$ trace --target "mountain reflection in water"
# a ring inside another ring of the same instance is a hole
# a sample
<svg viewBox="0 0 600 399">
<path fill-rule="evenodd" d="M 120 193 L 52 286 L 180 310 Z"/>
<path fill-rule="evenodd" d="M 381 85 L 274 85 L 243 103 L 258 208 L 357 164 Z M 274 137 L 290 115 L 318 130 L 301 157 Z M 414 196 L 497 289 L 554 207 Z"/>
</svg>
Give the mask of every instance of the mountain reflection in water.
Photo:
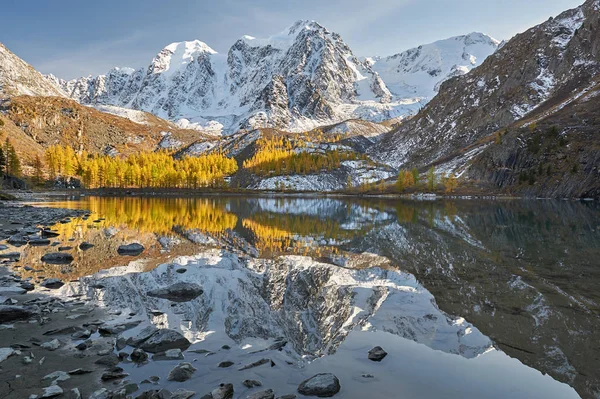
<svg viewBox="0 0 600 399">
<path fill-rule="evenodd" d="M 73 201 L 43 203 L 47 206 L 89 209 L 93 215 L 87 220 L 78 219 L 52 227 L 62 232 L 58 240 L 74 247 L 75 262 L 59 268 L 41 264 L 38 259 L 48 248 L 27 248 L 24 260 L 46 270 L 45 275 L 66 275 L 73 279 L 94 274 L 102 269 L 124 265 L 130 260 L 116 255 L 116 247 L 123 242 L 140 241 L 146 246 L 140 271 L 152 271 L 158 264 L 171 262 L 178 256 L 200 253 L 199 247 L 218 246 L 272 262 L 279 255 L 306 255 L 327 264 L 350 270 L 355 279 L 358 271 L 375 267 L 374 273 L 410 273 L 434 297 L 437 307 L 447 314 L 463 317 L 496 346 L 510 356 L 575 388 L 582 397 L 600 397 L 600 332 L 600 209 L 596 203 L 545 201 L 438 201 L 427 202 L 374 200 L 345 200 L 322 198 L 212 197 L 208 198 L 85 197 Z M 346 337 L 333 331 L 343 326 L 334 326 L 324 335 L 299 334 L 294 344 L 297 351 L 333 354 Z M 439 328 L 412 325 L 398 334 L 420 343 L 424 335 L 440 333 Z M 328 298 L 346 312 L 351 308 L 344 294 Z M 402 306 L 386 314 L 403 325 Z M 373 287 L 389 284 L 394 278 L 380 276 Z M 85 252 L 76 249 L 83 240 L 96 246 Z M 309 280 L 319 288 L 319 279 L 312 273 Z M 370 288 L 371 301 L 376 301 L 377 289 Z M 276 262 L 264 267 L 272 272 L 277 269 Z M 324 282 L 337 273 L 328 269 Z M 313 294 L 309 285 L 304 288 L 307 296 Z M 287 268 L 280 278 L 291 278 Z"/>
</svg>

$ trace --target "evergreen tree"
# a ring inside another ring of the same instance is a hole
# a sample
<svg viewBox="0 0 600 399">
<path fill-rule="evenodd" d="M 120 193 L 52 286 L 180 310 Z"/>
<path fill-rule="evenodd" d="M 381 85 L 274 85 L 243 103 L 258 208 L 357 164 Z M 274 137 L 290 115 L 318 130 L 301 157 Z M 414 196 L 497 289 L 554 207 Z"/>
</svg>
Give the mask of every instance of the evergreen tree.
<svg viewBox="0 0 600 399">
<path fill-rule="evenodd" d="M 41 158 L 37 154 L 35 158 L 33 168 L 34 166 L 34 183 L 35 185 L 39 185 L 42 183 L 43 179 L 43 164 Z"/>
<path fill-rule="evenodd" d="M 435 189 L 436 185 L 436 180 L 435 169 L 432 167 L 428 170 L 427 175 L 427 188 L 431 191 L 433 191 Z"/>
<path fill-rule="evenodd" d="M 4 176 L 6 165 L 6 158 L 4 150 L 0 144 L 0 178 Z"/>
</svg>

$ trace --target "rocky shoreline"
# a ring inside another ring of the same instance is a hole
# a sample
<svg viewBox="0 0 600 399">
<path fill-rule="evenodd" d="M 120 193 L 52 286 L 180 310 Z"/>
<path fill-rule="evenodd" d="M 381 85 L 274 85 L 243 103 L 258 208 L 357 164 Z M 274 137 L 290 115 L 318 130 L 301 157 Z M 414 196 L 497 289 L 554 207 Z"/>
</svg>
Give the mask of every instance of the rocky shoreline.
<svg viewBox="0 0 600 399">
<path fill-rule="evenodd" d="M 149 325 L 126 339 L 127 332 L 139 326 L 143 321 L 135 312 L 111 311 L 75 289 L 56 295 L 52 294 L 80 282 L 49 278 L 39 274 L 34 277 L 23 278 L 21 271 L 44 273 L 21 264 L 19 248 L 26 246 L 51 246 L 59 243 L 51 240 L 59 234 L 50 227 L 56 223 L 70 223 L 72 218 L 81 217 L 85 220 L 91 216 L 88 211 L 37 207 L 0 203 L 0 240 L 6 240 L 6 244 L 0 245 L 0 330 L 0 368 L 3 372 L 0 378 L 0 396 L 8 399 L 13 398 L 122 399 L 129 398 L 152 399 L 186 399 L 196 396 L 196 392 L 180 388 L 170 391 L 161 387 L 161 377 L 153 375 L 136 383 L 128 379 L 129 374 L 119 365 L 130 364 L 138 366 L 165 360 L 178 361 L 184 359 L 183 353 L 192 343 L 177 330 Z M 306 395 L 323 397 L 335 395 L 340 390 L 339 380 L 333 374 L 321 373 L 301 383 L 297 391 Z M 191 283 L 178 283 L 169 287 L 148 292 L 148 296 L 165 299 L 177 303 L 188 302 L 203 293 L 199 285 Z M 184 382 L 191 378 L 197 370 L 190 362 L 181 361 L 168 374 L 167 381 Z M 233 398 L 234 386 L 230 383 L 222 383 L 201 397 L 205 399 L 220 399 Z M 71 255 L 60 251 L 47 253 L 42 258 L 43 262 L 59 265 L 73 260 L 61 258 Z M 145 248 L 139 244 L 121 245 L 118 250 L 120 255 L 139 255 Z M 247 397 L 254 399 L 275 399 L 274 389 L 256 391 Z M 249 389 L 262 387 L 262 382 L 254 380 L 243 380 L 242 385 Z M 241 370 L 251 369 L 273 361 L 264 359 L 245 365 Z M 217 365 L 223 369 L 233 366 L 235 362 L 225 361 Z M 197 349 L 196 355 L 206 355 L 212 352 Z M 277 397 L 288 399 L 296 397 L 293 393 Z M 227 351 L 231 348 L 224 344 L 220 351 Z M 99 283 L 92 288 L 103 289 Z"/>
</svg>

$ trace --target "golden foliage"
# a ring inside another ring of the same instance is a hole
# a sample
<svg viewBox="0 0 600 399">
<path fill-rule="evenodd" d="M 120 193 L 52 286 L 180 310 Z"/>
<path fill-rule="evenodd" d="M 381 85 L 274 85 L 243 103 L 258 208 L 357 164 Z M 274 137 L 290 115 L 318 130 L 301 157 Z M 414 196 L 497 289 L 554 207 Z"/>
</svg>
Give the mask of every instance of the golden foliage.
<svg viewBox="0 0 600 399">
<path fill-rule="evenodd" d="M 51 178 L 58 176 L 79 176 L 82 180 L 84 185 L 89 188 L 108 187 L 138 187 L 193 188 L 223 185 L 225 177 L 237 172 L 237 164 L 235 160 L 226 157 L 220 153 L 209 154 L 198 157 L 187 157 L 177 160 L 166 151 L 154 152 L 143 152 L 131 155 L 126 158 L 114 158 L 107 155 L 90 155 L 85 152 L 77 153 L 70 147 L 55 146 L 49 147 L 46 151 L 46 159 L 49 169 Z"/>
</svg>

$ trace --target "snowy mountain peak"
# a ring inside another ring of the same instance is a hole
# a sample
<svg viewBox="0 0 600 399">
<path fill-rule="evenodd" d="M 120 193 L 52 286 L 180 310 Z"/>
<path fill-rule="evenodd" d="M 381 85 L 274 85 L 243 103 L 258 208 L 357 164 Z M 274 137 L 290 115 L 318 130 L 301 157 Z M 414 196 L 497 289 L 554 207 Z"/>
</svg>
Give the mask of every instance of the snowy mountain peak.
<svg viewBox="0 0 600 399">
<path fill-rule="evenodd" d="M 60 81 L 56 83 L 73 98 L 85 104 L 111 105 L 150 112 L 186 127 L 216 133 L 232 133 L 240 129 L 253 129 L 259 127 L 274 127 L 296 132 L 351 119 L 365 119 L 377 122 L 382 120 L 414 114 L 435 92 L 437 85 L 450 77 L 467 72 L 495 50 L 497 45 L 484 35 L 476 33 L 418 48 L 391 57 L 362 60 L 356 57 L 340 35 L 330 31 L 315 21 L 299 20 L 283 31 L 267 38 L 243 36 L 224 54 L 219 54 L 201 41 L 178 42 L 168 45 L 155 56 L 148 68 L 135 71 L 118 69 L 94 78 L 83 78 L 68 82 Z"/>
<path fill-rule="evenodd" d="M 431 99 L 437 92 L 441 83 L 452 77 L 465 74 L 475 67 L 479 65 L 498 48 L 499 41 L 483 33 L 475 32 L 465 35 L 457 36 L 416 47 L 388 57 L 372 57 L 368 60 L 374 71 L 378 72 L 394 96 L 403 98 L 412 97 L 427 99 Z"/>
<path fill-rule="evenodd" d="M 168 45 L 156 56 L 152 62 L 150 69 L 151 73 L 163 73 L 168 76 L 179 70 L 183 69 L 200 55 L 205 54 L 214 54 L 218 53 L 205 43 L 198 40 L 194 40 L 192 41 L 176 42 Z"/>
</svg>

